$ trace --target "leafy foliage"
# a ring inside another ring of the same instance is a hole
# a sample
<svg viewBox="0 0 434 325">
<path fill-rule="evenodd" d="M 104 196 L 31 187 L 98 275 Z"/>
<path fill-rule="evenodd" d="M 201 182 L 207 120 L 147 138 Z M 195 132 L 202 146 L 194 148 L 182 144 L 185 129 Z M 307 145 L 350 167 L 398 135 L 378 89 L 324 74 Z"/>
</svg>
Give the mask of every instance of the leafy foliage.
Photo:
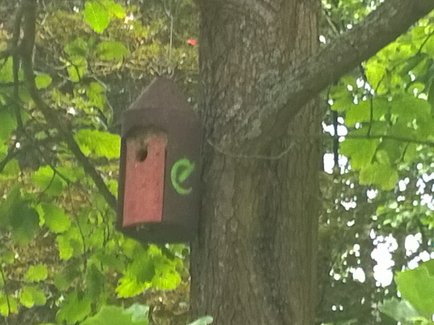
<svg viewBox="0 0 434 325">
<path fill-rule="evenodd" d="M 125 17 L 125 11 L 123 7 L 112 0 L 106 0 L 102 1 L 88 1 L 85 3 L 84 14 L 84 20 L 95 32 L 100 33 L 104 32 L 110 23 L 111 19 L 115 18 L 122 19 Z"/>
<path fill-rule="evenodd" d="M 423 315 L 428 318 L 434 314 L 434 298 L 432 294 L 434 287 L 434 260 L 422 264 L 417 268 L 413 270 L 405 271 L 398 273 L 396 277 L 398 288 L 403 298 L 411 302 L 412 305 Z"/>
<path fill-rule="evenodd" d="M 120 307 L 112 306 L 103 306 L 99 312 L 93 317 L 87 319 L 82 325 L 106 325 L 126 324 L 149 325 L 148 317 L 149 307 L 137 305 L 133 305 L 125 310 Z"/>
<path fill-rule="evenodd" d="M 197 85 L 196 20 L 195 10 L 191 0 L 169 1 L 135 1 L 94 0 L 65 2 L 47 0 L 39 10 L 34 61 L 35 85 L 41 98 L 65 126 L 65 129 L 47 120 L 25 84 L 22 63 L 15 72 L 13 56 L 0 56 L 0 315 L 7 318 L 9 324 L 186 324 L 188 316 L 188 248 L 182 245 L 144 245 L 122 236 L 114 227 L 115 213 L 66 140 L 65 134 L 69 134 L 85 158 L 113 195 L 117 192 L 120 114 L 156 74 L 171 74 L 194 104 Z M 323 124 L 334 129 L 328 141 L 338 146 L 325 145 L 325 150 L 348 164 L 335 165 L 335 171 L 323 179 L 324 210 L 320 232 L 319 295 L 318 322 L 344 324 L 390 323 L 390 319 L 423 324 L 432 312 L 432 262 L 396 275 L 396 284 L 383 289 L 377 282 L 373 271 L 379 265 L 370 255 L 392 235 L 399 243 L 393 253 L 393 271 L 399 271 L 410 262 L 421 263 L 421 253 L 432 251 L 434 219 L 430 205 L 432 186 L 434 87 L 434 23 L 431 15 L 328 90 L 329 110 Z M 368 14 L 380 1 L 331 1 L 323 1 L 324 14 L 323 33 L 327 41 L 349 28 Z M 0 16 L 8 22 L 0 26 L 0 54 L 13 45 L 12 13 L 16 3 L 0 3 Z M 408 254 L 404 243 L 408 234 L 421 235 L 420 245 L 417 251 Z M 213 318 L 204 317 L 189 325 L 209 325 Z M 356 270 L 364 273 L 365 281 L 355 279 Z M 398 290 L 405 300 L 396 300 Z M 381 311 L 376 307 L 384 300 Z"/>
<path fill-rule="evenodd" d="M 431 87 L 431 82 L 425 73 L 417 68 L 425 59 L 432 64 L 432 56 L 425 54 L 425 48 L 434 31 L 426 19 L 419 27 L 413 29 L 410 34 L 389 45 L 361 67 L 362 76 L 357 77 L 346 77 L 341 82 L 341 86 L 334 88 L 331 92 L 331 108 L 344 116 L 345 124 L 349 129 L 348 134 L 341 147 L 341 153 L 350 158 L 352 168 L 360 173 L 360 183 L 364 185 L 374 185 L 383 190 L 392 190 L 399 179 L 398 170 L 402 163 L 409 165 L 418 159 L 418 151 L 423 149 L 425 145 L 432 145 L 434 138 L 432 131 L 434 129 L 433 106 L 428 97 Z"/>
<path fill-rule="evenodd" d="M 149 3 L 145 9 L 139 0 L 126 7 L 123 2 L 111 0 L 79 2 L 47 2 L 45 7 L 40 7 L 36 31 L 35 86 L 42 100 L 64 125 L 53 125 L 29 92 L 21 65 L 15 78 L 13 56 L 0 59 L 0 177 L 0 267 L 0 317 L 8 317 L 8 324 L 40 323 L 61 324 L 133 324 L 164 323 L 171 318 L 182 324 L 186 324 L 188 305 L 185 301 L 188 289 L 187 260 L 188 249 L 182 245 L 146 246 L 125 237 L 114 228 L 115 213 L 89 175 L 89 171 L 80 164 L 64 134 L 69 133 L 80 151 L 114 196 L 117 192 L 117 173 L 120 148 L 119 115 L 134 99 L 155 73 L 164 73 L 163 69 L 177 70 L 177 77 L 187 92 L 194 87 L 192 81 L 196 71 L 196 51 L 186 42 L 195 32 L 194 20 L 176 22 L 173 26 L 176 36 L 172 41 L 171 56 L 167 55 L 170 33 L 166 10 L 159 1 Z M 8 24 L 0 26 L 0 52 L 12 46 L 13 29 Z M 172 9 L 182 12 L 193 12 L 191 1 L 184 1 Z M 13 9 L 1 3 L 0 12 Z M 114 303 L 132 305 L 125 310 Z M 149 307 L 133 303 L 149 303 Z"/>
<path fill-rule="evenodd" d="M 411 323 L 425 323 L 427 319 L 408 302 L 397 300 L 399 286 L 384 280 L 379 281 L 381 275 L 392 279 L 392 273 L 432 258 L 433 227 L 432 183 L 433 139 L 433 111 L 434 103 L 431 98 L 432 76 L 432 53 L 426 49 L 433 36 L 432 14 L 407 33 L 329 88 L 326 95 L 330 111 L 324 121 L 324 130 L 330 141 L 326 143 L 326 158 L 334 160 L 334 166 L 323 179 L 324 211 L 320 228 L 320 259 L 319 264 L 320 286 L 319 319 L 328 324 L 394 324 L 399 321 Z M 364 1 L 324 1 L 325 16 L 323 35 L 326 42 L 352 26 L 374 8 L 375 2 L 370 2 L 371 8 Z M 411 250 L 407 248 L 407 239 L 418 237 L 417 249 Z"/>
<path fill-rule="evenodd" d="M 399 301 L 393 298 L 383 303 L 380 310 L 392 318 L 405 324 L 432 324 L 431 318 L 434 313 L 434 305 L 433 290 L 434 280 L 433 276 L 434 272 L 434 260 L 424 263 L 412 270 L 403 271 L 398 273 L 395 278 L 400 292 L 403 299 Z"/>
</svg>

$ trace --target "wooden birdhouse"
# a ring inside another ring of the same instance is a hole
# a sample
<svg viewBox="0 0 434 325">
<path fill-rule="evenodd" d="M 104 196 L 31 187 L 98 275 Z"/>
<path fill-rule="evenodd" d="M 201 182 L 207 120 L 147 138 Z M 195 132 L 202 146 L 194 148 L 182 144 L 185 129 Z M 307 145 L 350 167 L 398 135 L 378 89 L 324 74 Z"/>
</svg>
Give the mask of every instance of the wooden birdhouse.
<svg viewBox="0 0 434 325">
<path fill-rule="evenodd" d="M 186 242 L 192 240 L 197 234 L 200 199 L 200 152 L 202 132 L 199 120 L 183 96 L 172 81 L 164 78 L 156 78 L 122 116 L 122 133 L 118 206 L 118 227 L 125 233 L 143 242 Z"/>
</svg>

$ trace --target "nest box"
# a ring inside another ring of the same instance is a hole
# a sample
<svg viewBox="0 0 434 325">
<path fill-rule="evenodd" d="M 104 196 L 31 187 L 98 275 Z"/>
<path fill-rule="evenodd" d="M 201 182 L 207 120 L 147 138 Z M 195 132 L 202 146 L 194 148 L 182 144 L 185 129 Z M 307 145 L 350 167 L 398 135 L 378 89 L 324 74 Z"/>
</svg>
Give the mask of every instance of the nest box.
<svg viewBox="0 0 434 325">
<path fill-rule="evenodd" d="M 186 242 L 192 240 L 197 234 L 200 199 L 200 150 L 202 133 L 200 123 L 193 110 L 172 81 L 162 78 L 157 78 L 149 85 L 132 105 L 122 115 L 122 131 L 118 209 L 118 226 L 126 234 L 143 242 Z"/>
</svg>

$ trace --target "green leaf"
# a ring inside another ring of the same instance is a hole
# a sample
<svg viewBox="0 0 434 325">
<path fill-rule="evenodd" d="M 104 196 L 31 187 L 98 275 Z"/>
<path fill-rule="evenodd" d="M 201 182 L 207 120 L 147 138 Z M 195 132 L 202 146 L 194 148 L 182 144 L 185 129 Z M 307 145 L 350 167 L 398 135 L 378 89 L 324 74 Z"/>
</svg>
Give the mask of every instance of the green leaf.
<svg viewBox="0 0 434 325">
<path fill-rule="evenodd" d="M 365 69 L 366 75 L 370 84 L 374 89 L 378 88 L 384 77 L 385 71 L 385 69 L 384 64 L 379 63 L 377 59 L 370 59 L 366 65 Z"/>
<path fill-rule="evenodd" d="M 134 240 L 128 237 L 123 237 L 122 244 L 122 250 L 124 255 L 129 258 L 132 259 L 139 254 L 143 254 L 144 248 L 137 240 Z"/>
<path fill-rule="evenodd" d="M 75 182 L 79 180 L 82 181 L 86 176 L 83 170 L 84 169 L 78 168 L 74 165 L 70 166 L 69 165 L 65 165 L 63 166 L 58 166 L 57 165 L 56 170 L 65 177 L 72 182 Z"/>
<path fill-rule="evenodd" d="M 57 175 L 55 175 L 53 170 L 47 166 L 41 166 L 32 176 L 32 180 L 35 185 L 39 187 L 41 191 L 50 196 L 56 196 L 62 193 L 65 185 L 66 185 L 63 179 L 62 179 Z"/>
<path fill-rule="evenodd" d="M 131 315 L 131 318 L 133 322 L 141 321 L 145 321 L 145 324 L 148 324 L 149 312 L 149 306 L 136 303 L 135 303 L 126 309 L 126 313 Z"/>
<path fill-rule="evenodd" d="M 46 74 L 39 74 L 35 76 L 35 81 L 37 89 L 44 89 L 50 86 L 52 82 L 52 79 L 50 75 Z"/>
<path fill-rule="evenodd" d="M 90 155 L 96 157 L 103 157 L 109 159 L 114 159 L 119 157 L 120 149 L 120 140 L 119 136 L 107 132 L 87 129 L 83 129 L 75 134 L 75 138 L 79 145 L 81 149 L 85 154 Z"/>
<path fill-rule="evenodd" d="M 423 140 L 428 140 L 430 139 L 434 140 L 434 131 L 433 133 L 434 127 L 434 118 L 430 118 L 428 117 L 426 118 L 420 118 L 416 121 L 417 127 L 416 126 L 417 132 L 417 137 Z"/>
<path fill-rule="evenodd" d="M 14 160 L 9 161 L 3 170 L 0 174 L 0 180 L 10 181 L 11 180 L 16 180 L 19 175 L 20 171 L 20 168 L 16 159 L 12 159 Z M 0 145 L 1 147 L 1 143 Z"/>
<path fill-rule="evenodd" d="M 377 161 L 383 163 L 395 164 L 396 163 L 401 159 L 404 152 L 405 146 L 406 148 L 405 144 L 400 141 L 391 140 L 387 139 L 384 139 L 378 147 L 378 150 L 376 154 Z M 381 155 L 385 156 L 383 157 L 379 158 L 380 154 Z"/>
<path fill-rule="evenodd" d="M 431 119 L 431 107 L 429 103 L 425 100 L 419 99 L 411 95 L 406 95 L 402 94 L 402 95 L 394 97 L 391 103 L 391 110 L 392 114 L 397 115 L 398 121 L 405 122 L 410 122 L 416 119 L 423 120 L 427 119 Z"/>
<path fill-rule="evenodd" d="M 25 286 L 22 290 L 20 296 L 20 303 L 26 307 L 31 308 L 35 305 L 45 305 L 46 301 L 46 298 L 44 292 L 39 288 L 35 287 Z"/>
<path fill-rule="evenodd" d="M 72 59 L 70 64 L 67 68 L 67 70 L 69 77 L 72 82 L 79 82 L 82 78 L 87 72 L 87 68 L 88 64 L 86 58 L 81 57 L 77 57 Z"/>
<path fill-rule="evenodd" d="M 89 100 L 90 103 L 95 106 L 101 109 L 103 109 L 107 100 L 106 97 L 105 92 L 105 88 L 104 86 L 97 82 L 91 82 L 88 88 L 87 89 L 87 93 Z"/>
<path fill-rule="evenodd" d="M 123 308 L 116 306 L 110 306 L 104 305 L 101 309 L 96 315 L 87 319 L 80 325 L 148 325 L 149 323 L 148 319 L 149 307 L 141 305 L 135 304 L 129 308 L 125 310 Z"/>
<path fill-rule="evenodd" d="M 66 232 L 61 235 L 57 236 L 56 241 L 59 252 L 59 255 L 62 260 L 68 260 L 72 257 L 81 254 L 83 251 L 83 244 L 81 236 L 79 231 L 76 227 L 72 227 Z"/>
<path fill-rule="evenodd" d="M 333 100 L 333 104 L 331 105 L 331 109 L 338 112 L 343 112 L 347 110 L 354 105 L 353 103 L 353 99 L 351 93 L 346 90 L 345 87 L 340 86 L 342 87 L 335 87 L 333 88 L 333 92 L 331 96 Z"/>
<path fill-rule="evenodd" d="M 12 314 L 16 314 L 18 311 L 18 305 L 17 300 L 13 297 L 9 295 L 6 297 L 3 292 L 0 292 L 0 315 L 7 317 L 12 313 Z"/>
<path fill-rule="evenodd" d="M 107 11 L 109 12 L 110 16 L 120 19 L 124 19 L 126 15 L 125 9 L 119 4 L 112 0 L 104 0 L 104 5 Z"/>
<path fill-rule="evenodd" d="M 133 261 L 128 267 L 127 272 L 131 277 L 135 278 L 139 282 L 147 282 L 152 281 L 155 274 L 155 268 L 154 263 L 151 256 L 145 253 L 136 257 Z"/>
<path fill-rule="evenodd" d="M 417 157 L 417 145 L 413 143 L 410 143 L 406 148 L 403 160 L 407 163 L 413 162 Z"/>
<path fill-rule="evenodd" d="M 428 54 L 429 55 L 433 58 L 434 58 L 434 38 L 432 35 L 427 41 L 422 49 L 423 52 Z M 426 38 L 426 35 L 425 36 Z"/>
<path fill-rule="evenodd" d="M 86 286 L 87 290 L 86 291 L 91 300 L 97 301 L 100 296 L 104 291 L 106 280 L 104 276 L 98 268 L 94 265 L 90 265 L 87 270 L 86 277 Z"/>
<path fill-rule="evenodd" d="M 81 278 L 82 274 L 80 267 L 78 263 L 74 263 L 72 262 L 61 270 L 61 271 L 56 273 L 54 276 L 54 283 L 57 288 L 62 291 L 65 291 L 72 286 L 77 278 Z"/>
<path fill-rule="evenodd" d="M 116 61 L 121 60 L 126 57 L 129 53 L 129 51 L 121 42 L 113 41 L 104 41 L 97 45 L 97 53 L 101 60 L 110 61 L 114 60 Z"/>
<path fill-rule="evenodd" d="M 390 159 L 387 151 L 386 150 L 378 149 L 375 154 L 375 158 L 378 163 L 386 165 L 390 165 Z"/>
<path fill-rule="evenodd" d="M 350 105 L 345 117 L 345 124 L 351 127 L 358 123 L 369 121 L 370 121 L 370 101 L 366 100 L 367 101 L 363 101 L 360 103 Z"/>
<path fill-rule="evenodd" d="M 388 101 L 384 98 L 380 97 L 370 100 L 366 100 L 361 102 L 357 104 L 352 104 L 349 108 L 346 114 L 345 119 L 345 124 L 350 127 L 355 125 L 357 123 L 367 122 L 374 121 L 378 120 L 385 116 L 388 110 Z"/>
<path fill-rule="evenodd" d="M 392 136 L 405 138 L 412 139 L 417 139 L 418 137 L 418 132 L 415 130 L 414 125 L 403 120 L 398 120 L 395 124 L 390 127 L 387 133 Z"/>
<path fill-rule="evenodd" d="M 397 298 L 393 298 L 386 301 L 379 306 L 380 311 L 395 320 L 401 322 L 405 322 L 410 320 L 415 317 L 419 317 L 420 315 L 411 305 L 411 304 L 404 300 L 399 301 Z"/>
<path fill-rule="evenodd" d="M 98 33 L 102 33 L 108 26 L 110 22 L 110 16 L 105 6 L 104 6 L 98 1 L 88 1 L 85 3 L 84 14 L 84 20 L 94 31 Z"/>
<path fill-rule="evenodd" d="M 434 78 L 433 78 L 430 83 L 428 89 L 428 96 L 427 101 L 430 103 L 431 107 L 432 114 L 434 114 Z M 433 38 L 434 40 L 434 37 Z"/>
<path fill-rule="evenodd" d="M 431 315 L 434 314 L 434 260 L 431 260 L 420 265 L 416 269 L 400 272 L 396 275 L 395 280 L 402 297 L 408 301 L 423 315 L 427 318 L 431 318 Z"/>
<path fill-rule="evenodd" d="M 0 65 L 0 82 L 13 82 L 14 78 L 13 77 L 13 60 L 11 55 L 9 58 L 7 58 L 5 62 Z"/>
<path fill-rule="evenodd" d="M 104 249 L 100 249 L 94 255 L 97 260 L 105 266 L 106 266 L 113 269 L 118 272 L 120 272 L 124 271 L 125 267 L 125 265 L 124 261 L 121 257 L 117 256 L 112 253 L 106 251 L 108 250 Z"/>
<path fill-rule="evenodd" d="M 0 201 L 0 225 L 6 227 L 10 227 L 11 220 L 15 211 L 20 204 L 25 204 L 21 197 L 20 188 L 17 186 L 12 187 L 6 195 L 5 200 Z"/>
<path fill-rule="evenodd" d="M 384 164 L 375 162 L 371 164 L 363 167 L 360 172 L 359 178 L 360 184 L 365 185 L 374 185 L 378 186 L 381 190 L 390 190 L 394 188 L 399 178 L 398 174 L 395 168 L 387 164 Z"/>
<path fill-rule="evenodd" d="M 15 260 L 15 255 L 13 251 L 0 249 L 0 264 L 2 263 L 7 264 L 5 265 L 12 264 Z"/>
<path fill-rule="evenodd" d="M 358 170 L 362 169 L 366 165 L 370 164 L 376 151 L 379 141 L 374 139 L 346 139 L 340 146 L 341 153 L 351 159 L 351 165 L 354 170 Z"/>
<path fill-rule="evenodd" d="M 56 240 L 57 248 L 59 251 L 59 255 L 60 259 L 65 260 L 67 260 L 66 261 L 70 259 L 74 253 L 74 249 L 70 243 L 68 239 L 63 236 L 57 236 Z"/>
<path fill-rule="evenodd" d="M 30 266 L 26 273 L 24 277 L 25 280 L 29 282 L 37 282 L 45 280 L 47 278 L 48 274 L 47 266 L 44 264 L 36 264 L 38 265 Z"/>
<path fill-rule="evenodd" d="M 124 276 L 119 279 L 118 284 L 116 288 L 116 292 L 119 298 L 126 298 L 133 297 L 141 293 L 150 286 L 149 283 L 138 282 L 136 278 L 133 278 L 129 276 Z"/>
<path fill-rule="evenodd" d="M 71 292 L 66 298 L 63 304 L 60 308 L 57 315 L 57 320 L 61 322 L 65 322 L 68 324 L 74 324 L 81 321 L 90 314 L 91 310 L 91 301 L 89 297 L 85 296 L 81 296 L 76 292 Z"/>
<path fill-rule="evenodd" d="M 29 207 L 27 204 L 20 204 L 14 212 L 14 215 L 11 220 L 11 231 L 15 240 L 19 244 L 24 245 L 28 243 L 39 231 L 39 219 L 38 215 L 34 209 Z"/>
<path fill-rule="evenodd" d="M 79 37 L 70 42 L 64 47 L 64 51 L 67 53 L 70 58 L 86 58 L 88 54 L 89 50 L 88 42 L 86 42 L 83 38 Z"/>
<path fill-rule="evenodd" d="M 42 212 L 42 216 L 45 222 L 45 224 L 49 229 L 51 231 L 55 233 L 62 233 L 69 229 L 71 225 L 71 221 L 69 216 L 65 212 L 62 208 L 51 204 L 43 203 L 39 205 Z"/>
<path fill-rule="evenodd" d="M 182 280 L 180 274 L 175 270 L 166 270 L 163 273 L 157 272 L 157 274 L 153 279 L 152 284 L 156 289 L 161 290 L 173 290 L 177 288 L 181 282 Z"/>
<path fill-rule="evenodd" d="M 150 246 L 149 253 L 152 257 L 155 269 L 155 274 L 152 281 L 153 286 L 161 290 L 174 290 L 181 282 L 181 277 L 177 269 L 177 261 L 168 258 L 162 254 L 160 249 L 156 249 L 154 246 Z"/>
<path fill-rule="evenodd" d="M 8 142 L 10 136 L 15 129 L 17 125 L 16 120 L 10 113 L 5 110 L 0 110 L 0 119 L 1 123 L 0 132 L 0 145 L 5 143 Z M 6 145 L 5 148 L 7 148 Z"/>
</svg>

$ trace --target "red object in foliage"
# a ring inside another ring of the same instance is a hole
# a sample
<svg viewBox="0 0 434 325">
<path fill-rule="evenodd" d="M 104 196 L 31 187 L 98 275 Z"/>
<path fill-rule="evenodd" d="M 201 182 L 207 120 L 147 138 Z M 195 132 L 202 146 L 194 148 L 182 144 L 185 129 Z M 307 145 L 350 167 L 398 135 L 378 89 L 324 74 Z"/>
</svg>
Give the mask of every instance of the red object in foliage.
<svg viewBox="0 0 434 325">
<path fill-rule="evenodd" d="M 196 46 L 198 42 L 197 39 L 196 39 L 191 38 L 187 40 L 187 44 L 192 46 Z"/>
</svg>

